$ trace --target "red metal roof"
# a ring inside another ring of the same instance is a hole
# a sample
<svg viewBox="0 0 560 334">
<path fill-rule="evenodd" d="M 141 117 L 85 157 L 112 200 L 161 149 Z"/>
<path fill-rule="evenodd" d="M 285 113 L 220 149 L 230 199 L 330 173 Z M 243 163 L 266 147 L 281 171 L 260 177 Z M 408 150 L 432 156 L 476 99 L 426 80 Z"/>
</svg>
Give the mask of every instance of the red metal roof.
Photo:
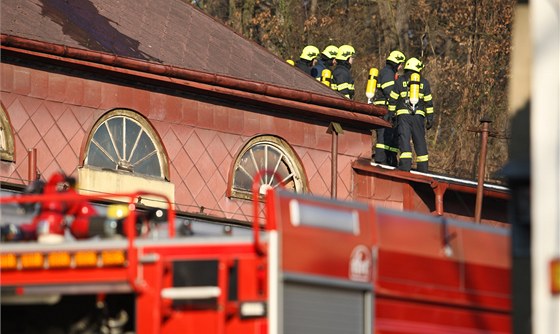
<svg viewBox="0 0 560 334">
<path fill-rule="evenodd" d="M 48 54 L 47 57 L 91 62 L 113 66 L 115 70 L 122 68 L 191 81 L 204 85 L 211 95 L 237 96 L 250 94 L 252 101 L 266 104 L 272 97 L 275 108 L 283 107 L 292 110 L 312 110 L 316 113 L 327 115 L 334 121 L 345 119 L 361 127 L 390 126 L 387 122 L 378 117 L 387 112 L 382 108 L 346 99 L 303 72 L 291 66 L 255 43 L 246 39 L 193 7 L 179 0 L 94 0 L 86 1 L 32 0 L 22 2 L 15 0 L 4 0 L 1 6 L 1 42 L 3 51 Z"/>
<path fill-rule="evenodd" d="M 100 0 L 78 1 L 48 0 L 3 0 L 1 6 L 1 30 L 3 34 L 88 50 L 96 51 L 194 70 L 276 85 L 331 96 L 340 96 L 304 73 L 296 69 L 255 43 L 246 39 L 189 4 L 179 0 Z"/>
</svg>

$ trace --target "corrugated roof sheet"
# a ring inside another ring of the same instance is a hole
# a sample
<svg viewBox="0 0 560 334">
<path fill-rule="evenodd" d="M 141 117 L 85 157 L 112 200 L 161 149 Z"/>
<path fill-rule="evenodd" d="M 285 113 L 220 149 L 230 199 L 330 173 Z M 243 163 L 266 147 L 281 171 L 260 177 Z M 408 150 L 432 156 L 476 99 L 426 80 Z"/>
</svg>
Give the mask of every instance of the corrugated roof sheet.
<svg viewBox="0 0 560 334">
<path fill-rule="evenodd" d="M 286 63 L 257 44 L 243 37 L 192 6 L 179 0 L 82 0 L 78 1 L 58 0 L 2 0 L 1 7 L 0 27 L 2 34 L 17 36 L 55 44 L 59 44 L 94 51 L 98 51 L 189 69 L 228 76 L 332 96 L 339 96 L 338 94 L 309 76 Z"/>
</svg>

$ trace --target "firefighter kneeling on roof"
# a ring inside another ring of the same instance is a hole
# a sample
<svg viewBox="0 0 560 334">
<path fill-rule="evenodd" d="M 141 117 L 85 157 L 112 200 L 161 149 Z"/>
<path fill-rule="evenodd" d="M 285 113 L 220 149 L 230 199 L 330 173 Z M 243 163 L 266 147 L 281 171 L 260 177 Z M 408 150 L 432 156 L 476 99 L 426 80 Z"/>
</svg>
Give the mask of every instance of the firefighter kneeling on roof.
<svg viewBox="0 0 560 334">
<path fill-rule="evenodd" d="M 398 78 L 389 97 L 388 106 L 389 112 L 395 112 L 397 119 L 397 127 L 399 148 L 400 152 L 398 169 L 410 172 L 412 163 L 412 151 L 410 142 L 412 138 L 416 155 L 416 162 L 417 170 L 421 172 L 428 172 L 428 154 L 427 145 L 425 137 L 425 130 L 431 128 L 433 124 L 433 115 L 434 111 L 431 91 L 429 82 L 423 77 L 420 77 L 420 73 L 424 66 L 422 62 L 416 58 L 410 58 L 406 63 L 404 67 L 404 75 Z"/>
</svg>

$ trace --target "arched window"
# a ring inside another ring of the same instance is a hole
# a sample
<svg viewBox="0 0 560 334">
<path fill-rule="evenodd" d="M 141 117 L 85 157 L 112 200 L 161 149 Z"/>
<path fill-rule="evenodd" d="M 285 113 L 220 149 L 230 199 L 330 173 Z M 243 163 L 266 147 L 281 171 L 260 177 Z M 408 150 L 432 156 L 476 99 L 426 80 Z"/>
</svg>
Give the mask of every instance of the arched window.
<svg viewBox="0 0 560 334">
<path fill-rule="evenodd" d="M 14 162 L 14 138 L 11 125 L 9 120 L 8 115 L 5 110 L 3 105 L 0 104 L 0 160 Z"/>
<path fill-rule="evenodd" d="M 149 176 L 169 180 L 167 159 L 162 145 L 155 131 L 146 119 L 137 113 L 124 109 L 115 109 L 101 117 L 94 126 L 87 144 L 84 164 L 90 166 L 108 170 L 123 171 L 138 175 Z"/>
<path fill-rule="evenodd" d="M 252 190 L 253 180 L 258 170 L 268 170 L 259 180 L 259 191 L 261 195 L 265 193 L 268 188 L 274 188 L 283 183 L 285 188 L 299 193 L 307 191 L 307 183 L 302 165 L 296 154 L 287 142 L 280 138 L 268 135 L 253 137 L 242 149 L 234 163 L 230 193 L 231 196 L 247 199 L 252 198 Z M 272 175 L 278 174 L 277 179 Z"/>
</svg>

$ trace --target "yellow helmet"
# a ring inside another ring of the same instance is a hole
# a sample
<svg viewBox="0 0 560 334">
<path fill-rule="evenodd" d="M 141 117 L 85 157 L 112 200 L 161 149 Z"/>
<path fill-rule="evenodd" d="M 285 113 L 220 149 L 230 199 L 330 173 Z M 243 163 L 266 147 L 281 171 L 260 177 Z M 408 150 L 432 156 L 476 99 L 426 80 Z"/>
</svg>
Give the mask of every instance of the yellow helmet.
<svg viewBox="0 0 560 334">
<path fill-rule="evenodd" d="M 401 51 L 395 50 L 391 52 L 387 58 L 388 61 L 391 61 L 397 64 L 400 64 L 405 62 L 406 58 L 404 54 Z"/>
<path fill-rule="evenodd" d="M 338 51 L 338 47 L 337 47 L 333 45 L 328 45 L 321 53 L 331 59 L 335 58 L 337 55 Z"/>
<path fill-rule="evenodd" d="M 347 60 L 351 57 L 355 56 L 355 50 L 352 46 L 348 45 L 343 45 L 339 47 L 338 52 L 336 58 L 338 60 Z"/>
<path fill-rule="evenodd" d="M 418 73 L 422 70 L 424 66 L 422 62 L 418 59 L 413 57 L 414 58 L 410 58 L 406 63 L 404 67 L 405 70 L 410 70 Z"/>
<path fill-rule="evenodd" d="M 291 65 L 294 66 L 295 66 L 295 62 L 291 59 L 287 59 L 286 62 Z"/>
<path fill-rule="evenodd" d="M 312 60 L 318 56 L 320 52 L 318 48 L 312 45 L 307 45 L 302 51 L 302 52 L 299 58 L 311 61 Z"/>
</svg>

